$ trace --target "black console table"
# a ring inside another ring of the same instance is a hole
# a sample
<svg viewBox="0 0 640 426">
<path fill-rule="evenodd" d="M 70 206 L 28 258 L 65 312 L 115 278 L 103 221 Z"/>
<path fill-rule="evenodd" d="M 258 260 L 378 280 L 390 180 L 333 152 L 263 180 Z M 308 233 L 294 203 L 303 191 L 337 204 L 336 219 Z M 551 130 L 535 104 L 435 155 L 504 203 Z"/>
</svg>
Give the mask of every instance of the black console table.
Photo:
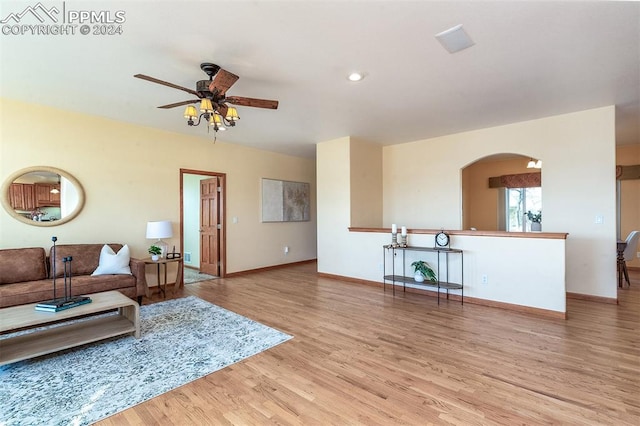
<svg viewBox="0 0 640 426">
<path fill-rule="evenodd" d="M 411 284 L 418 288 L 423 287 L 437 288 L 437 298 L 439 305 L 441 289 L 445 289 L 448 300 L 450 290 L 460 290 L 461 294 L 461 304 L 463 304 L 464 290 L 464 254 L 462 250 L 449 248 L 414 247 L 410 246 L 404 247 L 399 246 L 385 245 L 383 248 L 383 287 L 385 292 L 387 281 L 392 285 L 393 293 L 395 296 L 395 283 L 403 283 L 403 291 L 406 291 L 406 284 Z M 437 281 L 430 281 L 426 278 L 424 282 L 418 282 L 411 276 L 406 276 L 406 270 L 405 253 L 408 251 L 423 252 L 434 252 L 437 256 L 437 262 L 435 270 L 437 277 Z M 461 274 L 459 283 L 449 281 L 449 255 L 459 255 L 461 260 L 460 265 Z M 396 274 L 396 259 L 399 253 L 401 257 L 402 270 L 401 275 Z M 387 258 L 391 253 L 391 275 L 387 275 Z M 446 275 L 442 281 L 441 271 Z"/>
</svg>

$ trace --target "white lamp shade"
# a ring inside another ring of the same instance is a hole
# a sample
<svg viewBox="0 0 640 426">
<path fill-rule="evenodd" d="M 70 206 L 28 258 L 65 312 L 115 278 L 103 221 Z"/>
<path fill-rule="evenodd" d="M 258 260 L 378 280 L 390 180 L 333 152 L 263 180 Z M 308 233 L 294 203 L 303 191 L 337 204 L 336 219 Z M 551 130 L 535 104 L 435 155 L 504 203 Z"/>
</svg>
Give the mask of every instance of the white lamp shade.
<svg viewBox="0 0 640 426">
<path fill-rule="evenodd" d="M 146 236 L 147 239 L 151 239 L 172 238 L 172 227 L 170 221 L 156 221 L 147 223 Z"/>
</svg>

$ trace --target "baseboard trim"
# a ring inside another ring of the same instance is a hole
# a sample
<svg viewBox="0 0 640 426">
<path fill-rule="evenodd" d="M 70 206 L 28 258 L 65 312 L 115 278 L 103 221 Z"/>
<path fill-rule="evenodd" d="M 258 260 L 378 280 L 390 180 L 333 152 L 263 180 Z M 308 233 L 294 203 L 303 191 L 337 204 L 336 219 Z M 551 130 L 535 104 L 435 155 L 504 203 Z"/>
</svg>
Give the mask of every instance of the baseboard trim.
<svg viewBox="0 0 640 426">
<path fill-rule="evenodd" d="M 567 299 L 582 300 L 601 303 L 612 304 L 618 304 L 618 299 L 592 295 L 579 293 L 567 292 L 566 295 Z"/>
<path fill-rule="evenodd" d="M 546 309 L 532 307 L 513 304 L 502 302 L 465 296 L 464 300 L 474 304 L 517 312 L 552 319 L 558 319 L 567 320 L 567 312 L 554 311 Z"/>
<path fill-rule="evenodd" d="M 383 287 L 383 283 L 379 282 L 349 277 L 331 274 L 319 272 L 317 272 L 318 277 L 331 279 L 343 281 L 371 286 L 379 287 Z"/>
<path fill-rule="evenodd" d="M 298 265 L 317 262 L 317 259 L 310 259 L 301 261 L 282 264 L 247 270 L 228 273 L 223 278 L 228 278 L 251 274 L 258 272 L 270 271 L 271 270 Z"/>
<path fill-rule="evenodd" d="M 463 301 L 467 303 L 518 312 L 547 318 L 567 320 L 567 316 L 566 312 L 561 312 L 544 309 L 525 306 L 465 296 Z M 319 277 L 343 281 L 370 286 L 383 287 L 383 283 L 379 282 L 318 272 Z M 413 288 L 414 287 L 406 287 L 407 292 L 425 295 L 431 297 L 437 298 L 437 291 Z M 449 294 L 449 300 L 460 301 L 462 296 L 456 294 Z M 439 297 L 443 298 L 443 292 Z M 444 296 L 446 299 L 446 294 Z"/>
</svg>

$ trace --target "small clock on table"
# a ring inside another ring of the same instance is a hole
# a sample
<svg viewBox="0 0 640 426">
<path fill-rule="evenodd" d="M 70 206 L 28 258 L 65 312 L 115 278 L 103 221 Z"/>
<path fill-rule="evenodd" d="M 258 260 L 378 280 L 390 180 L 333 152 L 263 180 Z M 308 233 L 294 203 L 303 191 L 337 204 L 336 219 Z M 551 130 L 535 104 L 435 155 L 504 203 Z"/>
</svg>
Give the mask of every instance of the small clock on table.
<svg viewBox="0 0 640 426">
<path fill-rule="evenodd" d="M 450 242 L 450 238 L 448 234 L 442 230 L 436 234 L 435 237 L 435 247 L 436 249 L 440 249 L 449 248 Z"/>
</svg>

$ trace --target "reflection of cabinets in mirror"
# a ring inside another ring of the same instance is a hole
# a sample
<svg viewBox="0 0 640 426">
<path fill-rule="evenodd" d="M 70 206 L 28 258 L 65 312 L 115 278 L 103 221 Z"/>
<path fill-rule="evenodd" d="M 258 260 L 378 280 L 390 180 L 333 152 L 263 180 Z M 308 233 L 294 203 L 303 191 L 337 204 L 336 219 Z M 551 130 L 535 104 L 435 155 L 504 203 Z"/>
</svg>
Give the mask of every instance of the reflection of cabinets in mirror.
<svg viewBox="0 0 640 426">
<path fill-rule="evenodd" d="M 35 187 L 36 204 L 38 207 L 53 206 L 60 206 L 60 198 L 59 185 L 55 184 L 37 183 L 36 182 Z M 50 192 L 54 189 L 58 189 L 57 193 Z"/>
<path fill-rule="evenodd" d="M 10 185 L 9 193 L 9 197 L 12 208 L 18 210 L 32 210 L 38 207 L 56 207 L 60 206 L 60 198 L 59 185 L 55 184 L 28 184 L 14 183 Z M 58 193 L 52 193 L 51 189 L 58 189 Z"/>
<path fill-rule="evenodd" d="M 35 209 L 36 205 L 35 201 L 34 184 L 25 184 L 15 183 L 11 185 L 9 191 L 9 196 L 11 205 L 14 209 L 21 210 L 31 210 Z"/>
<path fill-rule="evenodd" d="M 11 216 L 18 221 L 31 226 L 44 227 L 57 226 L 70 221 L 80 213 L 84 205 L 85 195 L 81 184 L 77 179 L 64 170 L 46 166 L 37 166 L 22 169 L 15 172 L 4 179 L 0 186 L 0 203 L 5 211 Z M 44 221 L 32 220 L 27 213 L 31 212 L 39 207 L 47 216 Z M 36 196 L 36 187 L 38 183 L 42 185 Z"/>
</svg>

